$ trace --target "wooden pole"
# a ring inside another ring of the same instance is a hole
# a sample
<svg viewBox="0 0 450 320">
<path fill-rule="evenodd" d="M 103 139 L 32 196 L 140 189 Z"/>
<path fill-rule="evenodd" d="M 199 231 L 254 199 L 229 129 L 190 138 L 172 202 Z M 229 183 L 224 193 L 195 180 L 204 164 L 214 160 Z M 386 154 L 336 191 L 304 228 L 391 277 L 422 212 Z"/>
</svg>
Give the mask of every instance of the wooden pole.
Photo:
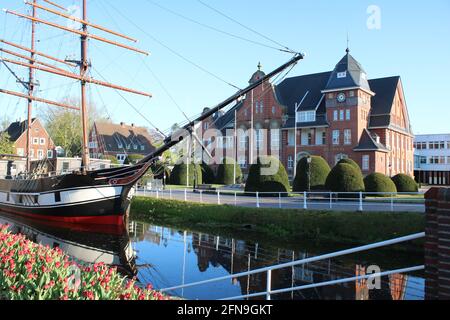
<svg viewBox="0 0 450 320">
<path fill-rule="evenodd" d="M 129 40 L 133 42 L 137 42 L 137 40 L 135 39 L 114 31 L 108 29 L 104 27 L 94 24 L 91 23 L 83 19 L 80 19 L 76 17 L 54 10 L 38 4 L 29 2 L 24 2 L 27 4 L 51 13 L 79 23 L 85 24 L 90 27 L 106 32 L 125 39 Z"/>
<path fill-rule="evenodd" d="M 62 10 L 67 11 L 67 9 L 51 1 L 47 0 L 42 0 L 45 2 Z"/>
<path fill-rule="evenodd" d="M 29 96 L 29 95 L 11 91 L 2 89 L 0 89 L 0 93 L 2 93 L 7 94 L 26 99 L 30 99 L 34 101 L 52 105 L 61 107 L 74 110 L 80 110 L 79 108 L 72 106 L 52 101 L 40 98 L 33 96 Z"/>
<path fill-rule="evenodd" d="M 26 151 L 27 155 L 26 160 L 26 169 L 29 174 L 31 170 L 31 142 L 32 138 L 31 136 L 32 132 L 31 128 L 32 122 L 32 108 L 33 100 L 29 98 L 27 108 L 27 132 Z M 31 28 L 31 49 L 32 51 L 30 55 L 30 64 L 33 65 L 35 60 L 34 58 L 35 54 L 34 55 L 35 47 L 35 33 L 36 23 L 32 21 Z M 33 96 L 34 88 L 34 69 L 30 67 L 29 70 L 28 95 L 29 97 Z M 36 19 L 36 10 L 33 6 L 32 15 Z M 33 0 L 34 4 L 37 0 Z"/>
<path fill-rule="evenodd" d="M 68 71 L 57 67 L 53 65 L 49 64 L 39 61 L 34 58 L 27 57 L 27 56 L 16 53 L 12 51 L 7 50 L 2 48 L 0 48 L 0 51 L 10 55 L 16 56 L 16 57 L 35 63 L 33 64 L 38 64 L 44 66 L 63 72 L 68 72 Z"/>
<path fill-rule="evenodd" d="M 87 49 L 88 44 L 87 41 L 87 24 L 83 22 L 83 26 L 82 28 L 84 35 L 81 36 L 81 60 L 80 66 L 81 88 L 81 112 L 82 130 L 83 134 L 82 139 L 82 158 L 83 162 L 82 167 L 82 171 L 87 172 L 89 169 L 90 160 L 89 155 L 88 134 L 88 114 L 86 96 L 86 82 L 84 79 L 87 74 L 89 69 L 89 65 Z M 83 20 L 86 21 L 87 19 L 87 1 L 83 0 Z"/>
<path fill-rule="evenodd" d="M 152 97 L 153 96 L 149 93 L 142 92 L 127 88 L 112 84 L 87 77 L 83 78 L 81 76 L 68 72 L 64 72 L 36 65 L 31 65 L 26 63 L 5 58 L 1 59 L 6 62 L 14 64 L 23 66 L 28 68 L 31 67 L 38 70 L 49 73 L 78 80 L 83 80 L 88 83 L 96 84 L 102 86 L 119 90 L 148 97 Z"/>
<path fill-rule="evenodd" d="M 145 51 L 126 45 L 117 42 L 101 37 L 82 31 L 77 30 L 66 27 L 50 22 L 46 21 L 42 19 L 36 18 L 19 13 L 9 10 L 5 10 L 7 13 L 15 15 L 29 20 L 47 25 L 53 27 L 83 36 L 87 37 L 103 42 L 123 48 L 129 50 L 146 55 L 149 55 L 149 53 Z"/>
<path fill-rule="evenodd" d="M 73 67 L 77 67 L 77 65 L 48 55 L 28 48 L 2 39 L 0 39 L 0 42 L 8 45 L 34 54 L 63 64 Z"/>
</svg>

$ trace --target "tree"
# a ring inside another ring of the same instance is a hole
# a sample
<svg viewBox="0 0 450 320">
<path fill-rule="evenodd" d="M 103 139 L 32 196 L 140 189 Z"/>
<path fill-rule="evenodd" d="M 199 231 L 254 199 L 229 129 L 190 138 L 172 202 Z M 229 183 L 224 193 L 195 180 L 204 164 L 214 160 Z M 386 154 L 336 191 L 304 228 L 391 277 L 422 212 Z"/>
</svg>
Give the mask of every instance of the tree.
<svg viewBox="0 0 450 320">
<path fill-rule="evenodd" d="M 81 156 L 82 152 L 82 132 L 81 115 L 80 111 L 53 107 L 50 106 L 44 109 L 40 109 L 39 118 L 43 120 L 43 123 L 46 129 L 56 146 L 61 146 L 65 151 L 65 156 L 72 157 Z M 111 121 L 106 117 L 104 112 L 97 109 L 94 104 L 87 105 L 89 122 L 88 127 L 88 131 L 92 128 L 94 121 Z M 73 106 L 80 106 L 79 100 L 71 98 L 64 98 L 61 102 Z"/>
<path fill-rule="evenodd" d="M 216 184 L 231 185 L 235 183 L 236 182 L 237 183 L 242 180 L 242 173 L 241 169 L 239 165 L 235 163 L 233 159 L 225 158 L 222 164 L 219 165 L 218 168 L 216 180 Z M 236 181 L 235 182 L 234 177 L 236 177 Z"/>
<path fill-rule="evenodd" d="M 137 163 L 141 160 L 144 159 L 144 156 L 140 154 L 129 154 L 124 162 L 125 166 L 126 165 L 132 164 L 133 165 Z"/>
<path fill-rule="evenodd" d="M 272 196 L 280 194 L 286 195 L 291 190 L 287 173 L 283 165 L 276 157 L 268 156 L 258 157 L 257 163 L 251 166 L 245 189 L 246 192 L 259 192 L 264 193 L 261 195 Z M 277 169 L 277 171 L 273 173 L 264 173 L 265 170 L 271 171 L 273 169 Z"/>
<path fill-rule="evenodd" d="M 375 195 L 378 196 L 390 196 L 390 194 L 398 192 L 396 186 L 392 180 L 384 174 L 378 173 L 374 173 L 367 176 L 364 180 L 366 192 L 385 193 L 385 194 Z"/>
<path fill-rule="evenodd" d="M 325 187 L 326 180 L 331 170 L 326 160 L 321 157 L 317 156 L 312 156 L 310 165 L 306 162 L 309 160 L 305 157 L 300 160 L 297 165 L 296 176 L 294 180 L 293 187 L 293 192 L 299 192 L 308 191 L 308 165 L 310 169 L 310 186 L 311 190 L 323 190 Z"/>
<path fill-rule="evenodd" d="M 326 186 L 328 190 L 335 192 L 358 192 L 365 191 L 365 188 L 362 174 L 356 167 L 350 164 L 346 163 L 342 163 L 336 165 L 331 171 L 327 178 L 326 182 Z"/>
<path fill-rule="evenodd" d="M 14 153 L 14 146 L 12 142 L 10 141 L 10 137 L 8 133 L 4 132 L 2 133 L 0 133 L 0 154 L 11 155 Z"/>
<path fill-rule="evenodd" d="M 174 166 L 170 176 L 170 184 L 176 185 L 187 186 L 193 186 L 195 181 L 197 185 L 202 184 L 202 173 L 201 166 L 197 164 L 188 164 L 182 163 Z"/>
</svg>

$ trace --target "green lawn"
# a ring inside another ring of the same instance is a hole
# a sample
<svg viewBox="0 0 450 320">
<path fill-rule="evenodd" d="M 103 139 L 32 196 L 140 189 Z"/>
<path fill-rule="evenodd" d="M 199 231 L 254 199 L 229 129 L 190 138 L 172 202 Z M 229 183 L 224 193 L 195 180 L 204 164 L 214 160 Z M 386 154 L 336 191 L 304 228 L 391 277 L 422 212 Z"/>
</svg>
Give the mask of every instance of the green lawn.
<svg viewBox="0 0 450 320">
<path fill-rule="evenodd" d="M 425 219 L 423 214 L 407 213 L 363 212 L 365 213 L 326 211 L 309 211 L 298 210 L 257 208 L 247 208 L 222 205 L 210 205 L 168 200 L 159 200 L 150 198 L 136 197 L 132 203 L 131 218 L 143 222 L 200 231 L 204 230 L 214 234 L 229 233 L 242 233 L 251 234 L 258 238 L 264 237 L 264 239 L 292 243 L 299 241 L 311 241 L 325 243 L 333 242 L 359 245 L 371 243 L 425 231 Z M 423 250 L 422 241 L 415 241 L 414 246 L 416 250 Z"/>
</svg>

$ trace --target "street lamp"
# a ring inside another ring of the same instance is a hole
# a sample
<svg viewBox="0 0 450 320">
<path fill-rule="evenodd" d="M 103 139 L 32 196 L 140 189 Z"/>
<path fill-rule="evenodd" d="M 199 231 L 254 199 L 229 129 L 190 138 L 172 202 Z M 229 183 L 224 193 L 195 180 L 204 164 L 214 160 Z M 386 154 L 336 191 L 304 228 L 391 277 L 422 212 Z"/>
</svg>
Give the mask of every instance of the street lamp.
<svg viewBox="0 0 450 320">
<path fill-rule="evenodd" d="M 308 180 L 308 192 L 311 192 L 311 168 L 312 158 L 313 157 L 309 156 L 307 158 L 307 165 L 308 163 L 307 167 L 308 169 L 307 168 Z"/>
</svg>

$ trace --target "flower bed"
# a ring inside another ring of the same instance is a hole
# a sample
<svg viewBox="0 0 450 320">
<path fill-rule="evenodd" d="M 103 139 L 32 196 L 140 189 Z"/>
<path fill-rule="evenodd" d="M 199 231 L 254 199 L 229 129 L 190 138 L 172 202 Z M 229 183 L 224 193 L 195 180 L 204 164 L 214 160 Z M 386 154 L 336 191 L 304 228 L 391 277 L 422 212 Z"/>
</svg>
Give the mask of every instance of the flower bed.
<svg viewBox="0 0 450 320">
<path fill-rule="evenodd" d="M 145 289 L 137 288 L 135 279 L 129 280 L 119 274 L 116 268 L 109 267 L 101 263 L 93 265 L 86 266 L 70 261 L 69 257 L 58 248 L 53 249 L 36 244 L 28 240 L 22 235 L 14 235 L 7 231 L 8 227 L 0 225 L 0 300 L 115 300 L 169 300 L 165 295 L 153 290 L 150 285 Z"/>
</svg>

